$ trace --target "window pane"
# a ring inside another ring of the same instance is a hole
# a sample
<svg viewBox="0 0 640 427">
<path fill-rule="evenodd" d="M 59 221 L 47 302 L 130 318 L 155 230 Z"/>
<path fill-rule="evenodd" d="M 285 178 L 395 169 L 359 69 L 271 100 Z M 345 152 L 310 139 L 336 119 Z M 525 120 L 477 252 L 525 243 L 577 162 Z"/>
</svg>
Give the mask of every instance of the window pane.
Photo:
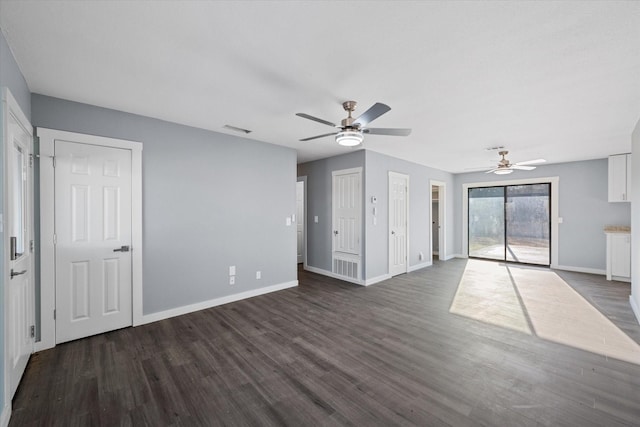
<svg viewBox="0 0 640 427">
<path fill-rule="evenodd" d="M 24 218 L 25 208 L 24 204 L 25 198 L 24 192 L 25 188 L 23 178 L 25 175 L 25 166 L 24 155 L 21 149 L 17 146 L 13 145 L 12 155 L 11 182 L 11 216 L 10 220 L 11 228 L 11 236 L 16 237 L 17 244 L 16 249 L 16 253 L 24 253 Z"/>
<path fill-rule="evenodd" d="M 507 261 L 546 265 L 550 265 L 550 211 L 549 207 L 550 195 L 550 184 L 536 184 L 532 185 L 506 186 L 507 201 L 506 208 L 507 249 L 506 256 Z"/>
<path fill-rule="evenodd" d="M 470 188 L 468 200 L 469 208 L 469 212 L 468 216 L 469 220 L 468 228 L 469 232 L 469 256 L 494 259 L 504 260 L 505 254 L 504 228 L 505 224 L 504 217 L 504 187 L 491 187 L 487 188 Z"/>
</svg>

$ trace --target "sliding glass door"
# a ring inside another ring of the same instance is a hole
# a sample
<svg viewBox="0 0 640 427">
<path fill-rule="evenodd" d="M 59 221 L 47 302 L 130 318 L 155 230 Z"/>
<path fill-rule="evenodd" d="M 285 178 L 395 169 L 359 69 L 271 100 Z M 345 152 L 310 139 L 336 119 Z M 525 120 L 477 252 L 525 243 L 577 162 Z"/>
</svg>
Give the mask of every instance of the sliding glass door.
<svg viewBox="0 0 640 427">
<path fill-rule="evenodd" d="M 541 265 L 550 265 L 550 184 L 535 184 L 473 188 L 468 189 L 468 255 L 472 257 Z"/>
</svg>

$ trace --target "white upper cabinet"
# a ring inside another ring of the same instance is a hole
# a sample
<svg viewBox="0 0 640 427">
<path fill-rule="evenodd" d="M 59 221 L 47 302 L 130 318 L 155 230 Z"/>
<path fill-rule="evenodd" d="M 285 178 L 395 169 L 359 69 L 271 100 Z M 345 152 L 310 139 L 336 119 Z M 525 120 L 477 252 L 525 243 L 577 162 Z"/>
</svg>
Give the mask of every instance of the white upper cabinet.
<svg viewBox="0 0 640 427">
<path fill-rule="evenodd" d="M 609 156 L 608 167 L 608 202 L 627 202 L 631 201 L 630 193 L 631 187 L 631 154 L 622 154 L 618 155 Z"/>
</svg>

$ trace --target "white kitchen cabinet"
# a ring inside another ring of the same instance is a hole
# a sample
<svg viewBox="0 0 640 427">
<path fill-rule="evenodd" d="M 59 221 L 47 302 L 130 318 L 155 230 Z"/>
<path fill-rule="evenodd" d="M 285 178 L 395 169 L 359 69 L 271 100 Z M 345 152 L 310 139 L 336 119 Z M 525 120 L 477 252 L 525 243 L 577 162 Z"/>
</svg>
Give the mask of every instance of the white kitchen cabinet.
<svg viewBox="0 0 640 427">
<path fill-rule="evenodd" d="M 631 201 L 630 193 L 631 191 L 631 154 L 610 155 L 608 162 L 608 202 L 627 202 Z"/>
<path fill-rule="evenodd" d="M 607 252 L 606 275 L 607 280 L 613 280 L 630 281 L 631 273 L 631 238 L 630 233 L 615 232 L 611 233 L 607 233 Z"/>
</svg>

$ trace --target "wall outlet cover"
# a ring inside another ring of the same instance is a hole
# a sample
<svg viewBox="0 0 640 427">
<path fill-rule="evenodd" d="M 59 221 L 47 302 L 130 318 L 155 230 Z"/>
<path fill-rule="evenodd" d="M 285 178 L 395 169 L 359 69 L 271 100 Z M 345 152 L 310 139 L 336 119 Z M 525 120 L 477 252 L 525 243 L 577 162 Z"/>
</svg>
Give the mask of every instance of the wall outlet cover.
<svg viewBox="0 0 640 427">
<path fill-rule="evenodd" d="M 234 285 L 235 283 L 235 276 L 230 276 L 229 279 L 229 283 L 230 285 Z"/>
</svg>

